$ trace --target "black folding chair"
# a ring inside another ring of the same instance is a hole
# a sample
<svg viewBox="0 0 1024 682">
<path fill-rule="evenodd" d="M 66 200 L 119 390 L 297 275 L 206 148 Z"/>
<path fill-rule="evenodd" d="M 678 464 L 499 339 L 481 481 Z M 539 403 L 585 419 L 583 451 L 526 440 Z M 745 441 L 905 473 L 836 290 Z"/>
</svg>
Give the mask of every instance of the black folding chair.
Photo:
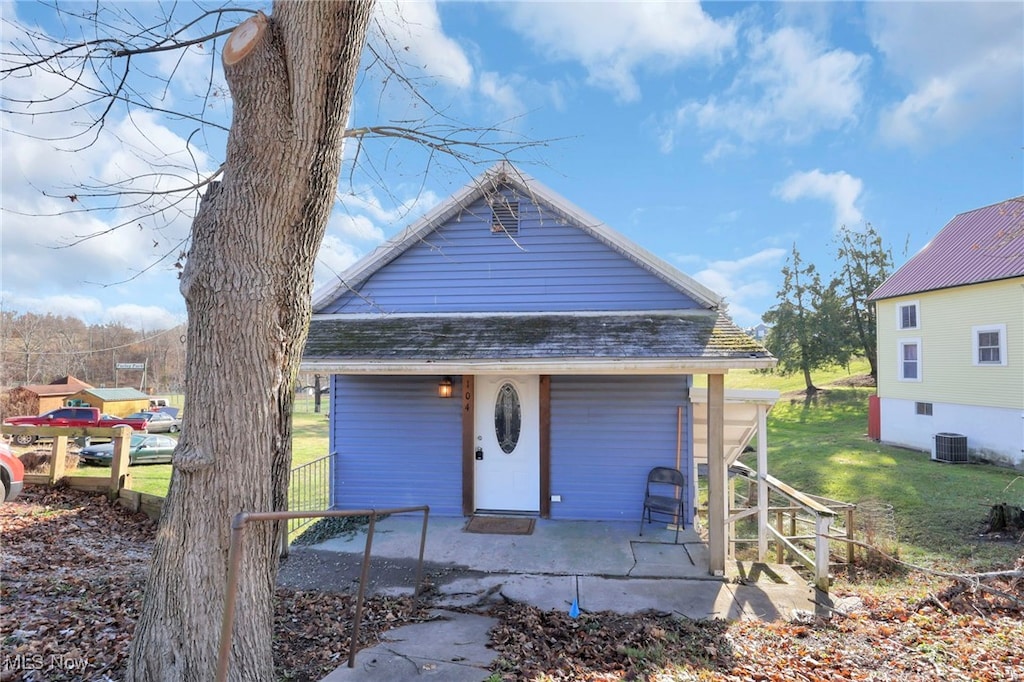
<svg viewBox="0 0 1024 682">
<path fill-rule="evenodd" d="M 666 467 L 654 467 L 648 474 L 640 526 L 640 535 L 642 535 L 645 516 L 648 524 L 652 522 L 652 514 L 673 517 L 676 530 L 674 543 L 678 543 L 679 530 L 683 523 L 684 518 L 685 482 L 683 474 L 677 469 Z"/>
</svg>

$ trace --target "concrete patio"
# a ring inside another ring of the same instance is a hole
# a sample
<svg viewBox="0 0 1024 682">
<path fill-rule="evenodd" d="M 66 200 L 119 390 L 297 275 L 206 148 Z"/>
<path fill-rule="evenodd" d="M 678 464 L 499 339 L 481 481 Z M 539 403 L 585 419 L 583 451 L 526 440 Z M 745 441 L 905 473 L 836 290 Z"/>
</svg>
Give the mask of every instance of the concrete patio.
<svg viewBox="0 0 1024 682">
<path fill-rule="evenodd" d="M 673 543 L 675 533 L 658 524 L 645 525 L 643 537 L 638 534 L 638 522 L 602 522 L 537 520 L 531 535 L 491 535 L 465 532 L 466 518 L 430 518 L 424 554 L 426 576 L 436 590 L 432 601 L 440 620 L 390 631 L 380 645 L 358 653 L 355 668 L 340 667 L 325 682 L 420 679 L 426 673 L 445 680 L 483 680 L 493 657 L 487 647 L 487 632 L 494 623 L 488 616 L 454 612 L 447 609 L 484 608 L 491 602 L 506 599 L 527 603 L 542 609 L 568 610 L 577 595 L 580 611 L 632 613 L 652 609 L 694 619 L 788 619 L 827 612 L 828 596 L 817 591 L 789 567 L 731 562 L 724 578 L 708 575 L 707 548 L 693 529 L 681 531 L 678 544 Z M 370 593 L 412 594 L 423 516 L 412 515 L 388 517 L 377 522 L 372 545 L 372 562 L 368 587 Z M 305 550 L 336 561 L 351 573 L 361 561 L 367 538 L 364 531 L 324 541 Z M 289 581 L 286 561 L 282 576 Z"/>
</svg>

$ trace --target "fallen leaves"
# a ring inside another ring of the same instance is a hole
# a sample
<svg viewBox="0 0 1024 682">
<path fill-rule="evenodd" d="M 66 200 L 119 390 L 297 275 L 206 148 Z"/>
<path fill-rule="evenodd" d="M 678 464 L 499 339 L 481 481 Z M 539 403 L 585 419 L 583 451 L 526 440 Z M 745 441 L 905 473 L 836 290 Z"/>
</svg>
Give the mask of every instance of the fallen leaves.
<svg viewBox="0 0 1024 682">
<path fill-rule="evenodd" d="M 145 516 L 108 503 L 105 497 L 66 489 L 31 486 L 14 502 L 0 505 L 0 532 L 3 538 L 3 561 L 0 573 L 0 633 L 4 636 L 0 680 L 27 682 L 103 681 L 123 679 L 133 630 L 141 605 L 156 526 Z M 318 681 L 348 659 L 354 595 L 278 589 L 273 644 L 275 666 L 281 679 Z M 414 607 L 410 598 L 375 598 L 364 603 L 358 648 L 374 644 L 382 631 L 425 618 L 425 612 Z"/>
<path fill-rule="evenodd" d="M 914 597 L 864 591 L 836 601 L 844 606 L 830 619 L 813 618 L 799 621 L 695 621 L 660 612 L 625 615 L 608 612 L 584 613 L 575 619 L 561 611 L 544 611 L 519 603 L 504 603 L 492 609 L 500 624 L 491 632 L 495 676 L 508 681 L 645 680 L 650 682 L 721 681 L 994 680 L 1024 679 L 1024 617 L 1013 600 L 954 581 L 914 585 Z M 0 505 L 3 560 L 0 587 L 0 631 L 3 635 L 3 663 L 0 679 L 29 682 L 99 681 L 122 679 L 133 629 L 139 612 L 155 527 L 146 517 L 109 504 L 103 496 L 32 486 L 16 502 Z M 354 595 L 348 592 L 278 589 L 273 646 L 277 674 L 282 680 L 316 681 L 348 660 Z M 427 619 L 427 612 L 407 598 L 375 597 L 364 605 L 358 648 L 373 645 L 384 630 Z M 1009 577 L 992 584 L 999 594 L 1024 595 L 1024 579 Z"/>
</svg>

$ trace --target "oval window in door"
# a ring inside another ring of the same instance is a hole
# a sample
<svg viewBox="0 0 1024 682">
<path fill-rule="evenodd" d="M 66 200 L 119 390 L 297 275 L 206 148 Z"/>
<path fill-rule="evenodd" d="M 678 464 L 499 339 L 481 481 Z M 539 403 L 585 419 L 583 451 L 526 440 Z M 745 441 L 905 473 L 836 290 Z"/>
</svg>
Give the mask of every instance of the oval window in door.
<svg viewBox="0 0 1024 682">
<path fill-rule="evenodd" d="M 502 451 L 509 455 L 514 451 L 519 440 L 521 428 L 521 402 L 517 390 L 513 384 L 506 382 L 498 390 L 495 408 L 495 429 L 497 441 Z"/>
</svg>

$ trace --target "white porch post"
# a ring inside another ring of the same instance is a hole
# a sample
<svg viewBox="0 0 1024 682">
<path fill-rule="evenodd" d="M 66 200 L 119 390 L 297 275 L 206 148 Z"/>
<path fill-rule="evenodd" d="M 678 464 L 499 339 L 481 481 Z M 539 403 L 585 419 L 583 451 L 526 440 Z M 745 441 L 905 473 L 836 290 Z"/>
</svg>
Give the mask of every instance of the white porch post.
<svg viewBox="0 0 1024 682">
<path fill-rule="evenodd" d="M 726 530 L 728 510 L 727 491 L 727 474 L 724 455 L 724 374 L 708 374 L 707 411 L 708 501 L 709 569 L 711 575 L 722 576 L 725 572 L 727 551 Z"/>
<path fill-rule="evenodd" d="M 768 534 L 767 529 L 769 521 L 768 504 L 769 491 L 766 480 L 767 474 L 767 433 L 766 418 L 768 407 L 760 402 L 757 406 L 757 469 L 758 473 L 757 484 L 758 508 L 757 516 L 758 520 L 758 561 L 765 561 L 768 549 Z"/>
<path fill-rule="evenodd" d="M 830 560 L 829 539 L 832 517 L 817 513 L 815 525 L 815 585 L 817 589 L 827 593 L 829 589 L 829 576 Z"/>
</svg>

